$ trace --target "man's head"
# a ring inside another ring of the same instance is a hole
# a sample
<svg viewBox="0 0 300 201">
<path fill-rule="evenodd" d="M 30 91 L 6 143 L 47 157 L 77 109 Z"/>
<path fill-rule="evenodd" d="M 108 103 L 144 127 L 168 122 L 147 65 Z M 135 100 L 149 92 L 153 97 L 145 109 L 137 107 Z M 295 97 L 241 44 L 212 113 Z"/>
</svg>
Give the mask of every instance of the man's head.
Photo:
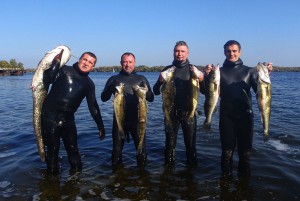
<svg viewBox="0 0 300 201">
<path fill-rule="evenodd" d="M 224 46 L 224 53 L 226 57 L 227 60 L 233 62 L 237 61 L 240 57 L 241 53 L 241 47 L 240 43 L 234 40 L 230 40 L 226 42 Z"/>
<path fill-rule="evenodd" d="M 94 67 L 97 61 L 97 57 L 93 53 L 89 52 L 84 52 L 79 59 L 78 64 L 79 69 L 84 73 L 88 73 L 88 72 L 92 71 L 92 70 Z"/>
<path fill-rule="evenodd" d="M 189 49 L 187 43 L 184 41 L 178 41 L 175 45 L 174 50 L 173 57 L 174 55 L 174 60 L 175 60 L 181 63 L 185 63 L 187 61 L 189 53 Z"/>
<path fill-rule="evenodd" d="M 135 57 L 133 53 L 127 52 L 123 54 L 122 54 L 120 63 L 122 67 L 122 70 L 129 74 L 133 72 L 131 71 L 134 71 L 135 67 Z"/>
</svg>

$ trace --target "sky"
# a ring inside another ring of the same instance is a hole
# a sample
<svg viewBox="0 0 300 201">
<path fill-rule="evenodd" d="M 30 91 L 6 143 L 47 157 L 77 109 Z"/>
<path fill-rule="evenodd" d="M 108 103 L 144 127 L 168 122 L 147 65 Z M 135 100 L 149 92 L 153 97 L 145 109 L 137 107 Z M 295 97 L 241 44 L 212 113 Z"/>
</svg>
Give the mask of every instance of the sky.
<svg viewBox="0 0 300 201">
<path fill-rule="evenodd" d="M 273 66 L 300 67 L 300 0 L 294 0 L 162 0 L 87 0 L 83 1 L 67 0 L 10 0 L 1 2 L 0 20 L 1 24 L 0 41 L 0 60 L 16 59 L 17 62 L 23 63 L 25 68 L 36 68 L 45 53 L 59 45 L 67 45 L 71 50 L 72 56 L 67 64 L 71 65 L 76 62 L 83 52 L 88 51 L 95 53 L 98 58 L 97 67 L 120 65 L 120 56 L 125 52 L 132 52 L 136 58 L 136 65 L 157 66 L 171 65 L 173 58 L 173 49 L 176 42 L 181 40 L 186 41 L 189 47 L 189 62 L 196 65 L 223 64 L 225 58 L 223 49 L 223 45 L 229 40 L 238 40 L 243 48 L 241 58 L 246 66 L 254 66 L 259 62 L 273 62 Z"/>
</svg>

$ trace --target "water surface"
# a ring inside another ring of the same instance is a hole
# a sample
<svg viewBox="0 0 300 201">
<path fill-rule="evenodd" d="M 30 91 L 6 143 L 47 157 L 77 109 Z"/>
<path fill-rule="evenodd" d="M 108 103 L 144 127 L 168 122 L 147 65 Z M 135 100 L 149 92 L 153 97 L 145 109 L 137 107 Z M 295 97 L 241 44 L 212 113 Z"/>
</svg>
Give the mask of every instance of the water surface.
<svg viewBox="0 0 300 201">
<path fill-rule="evenodd" d="M 148 162 L 144 171 L 139 170 L 136 166 L 135 150 L 132 141 L 124 146 L 123 155 L 124 168 L 112 173 L 111 160 L 112 140 L 111 136 L 112 116 L 112 100 L 104 103 L 100 101 L 100 95 L 106 81 L 114 73 L 94 73 L 90 74 L 96 85 L 97 97 L 102 114 L 107 134 L 104 141 L 99 140 L 96 125 L 88 111 L 85 99 L 76 114 L 76 120 L 78 132 L 78 141 L 83 163 L 83 171 L 75 174 L 69 171 L 69 166 L 63 144 L 60 151 L 61 174 L 57 177 L 52 177 L 47 174 L 46 165 L 39 159 L 32 123 L 32 97 L 30 85 L 33 74 L 27 74 L 17 77 L 9 76 L 0 78 L 0 113 L 1 117 L 0 136 L 0 200 L 288 200 L 299 200 L 300 173 L 299 168 L 300 164 L 299 109 L 300 96 L 298 88 L 299 73 L 279 72 L 271 75 L 273 90 L 272 109 L 270 131 L 270 142 L 263 143 L 262 126 L 256 102 L 253 95 L 254 123 L 254 134 L 253 151 L 251 161 L 252 174 L 250 178 L 239 178 L 236 171 L 237 167 L 237 152 L 234 156 L 234 173 L 232 178 L 222 178 L 220 171 L 220 147 L 218 125 L 218 112 L 213 115 L 212 131 L 206 134 L 201 127 L 204 120 L 204 115 L 198 115 L 197 144 L 199 166 L 195 169 L 190 169 L 185 166 L 185 150 L 181 130 L 179 131 L 176 150 L 176 164 L 174 170 L 165 170 L 163 165 L 164 159 L 164 132 L 161 96 L 156 96 L 154 102 L 148 104 L 147 141 Z M 158 73 L 142 73 L 147 77 L 152 87 L 158 77 Z M 203 112 L 203 95 L 200 95 L 199 110 Z"/>
</svg>

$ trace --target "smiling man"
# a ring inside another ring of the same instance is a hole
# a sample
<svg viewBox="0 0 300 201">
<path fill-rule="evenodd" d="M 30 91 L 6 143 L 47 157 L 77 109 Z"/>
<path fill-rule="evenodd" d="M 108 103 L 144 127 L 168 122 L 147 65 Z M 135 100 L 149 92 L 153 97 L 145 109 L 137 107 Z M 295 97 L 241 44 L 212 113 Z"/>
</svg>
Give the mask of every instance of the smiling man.
<svg viewBox="0 0 300 201">
<path fill-rule="evenodd" d="M 228 40 L 224 46 L 224 54 L 226 58 L 220 71 L 221 80 L 220 81 L 220 116 L 219 127 L 222 152 L 221 159 L 221 167 L 223 175 L 231 175 L 232 171 L 233 155 L 235 147 L 237 146 L 239 158 L 238 169 L 238 173 L 242 175 L 244 174 L 249 175 L 250 173 L 250 155 L 252 147 L 253 135 L 253 119 L 252 102 L 250 89 L 252 88 L 256 94 L 257 86 L 256 78 L 257 74 L 255 69 L 244 65 L 242 60 L 240 59 L 241 53 L 241 47 L 240 43 L 234 40 Z M 211 63 L 205 67 L 205 81 L 206 81 L 212 68 Z M 272 63 L 268 63 L 269 74 L 272 69 Z M 205 87 L 201 87 L 202 91 Z"/>
<path fill-rule="evenodd" d="M 164 68 L 153 88 L 154 94 L 159 96 L 161 87 L 163 85 L 162 89 L 166 89 L 166 83 L 171 83 L 171 90 L 169 90 L 168 94 L 171 98 L 170 102 L 166 103 L 168 99 L 163 99 L 163 105 L 167 105 L 170 109 L 164 109 L 165 117 L 165 133 L 166 137 L 165 146 L 165 163 L 166 167 L 173 167 L 175 160 L 175 150 L 179 125 L 181 125 L 183 132 L 186 151 L 187 165 L 192 166 L 197 166 L 196 136 L 196 126 L 197 122 L 195 113 L 195 109 L 197 105 L 198 94 L 194 83 L 199 84 L 203 79 L 203 74 L 193 65 L 188 61 L 189 49 L 187 43 L 184 41 L 177 41 L 173 50 L 173 55 L 174 59 L 172 64 Z M 168 78 L 163 74 L 173 71 L 172 76 Z M 164 91 L 163 96 L 164 98 Z"/>
<path fill-rule="evenodd" d="M 139 127 L 139 119 L 138 110 L 139 100 L 135 94 L 133 88 L 137 86 L 140 87 L 146 87 L 147 89 L 145 100 L 153 103 L 154 95 L 151 89 L 148 81 L 144 75 L 138 75 L 135 71 L 135 65 L 136 63 L 134 54 L 129 52 L 125 52 L 121 57 L 121 61 L 120 62 L 122 69 L 119 74 L 113 76 L 108 79 L 101 95 L 102 102 L 108 101 L 112 95 L 116 96 L 119 92 L 117 88 L 123 87 L 121 94 L 124 98 L 119 102 L 118 108 L 114 108 L 114 110 L 118 109 L 119 113 L 115 112 L 113 119 L 112 137 L 113 139 L 112 166 L 114 170 L 122 163 L 122 152 L 125 140 L 129 141 L 129 134 L 131 134 L 136 149 L 138 149 L 139 144 L 141 144 L 141 150 L 137 151 L 136 156 L 137 164 L 140 168 L 145 166 L 147 157 L 146 152 L 146 144 L 145 139 L 147 138 L 142 138 Z M 121 116 L 125 115 L 124 116 L 124 120 L 121 125 L 117 123 Z M 120 134 L 120 130 L 124 131 L 123 132 L 121 137 Z M 126 137 L 125 139 L 124 134 Z"/>
</svg>

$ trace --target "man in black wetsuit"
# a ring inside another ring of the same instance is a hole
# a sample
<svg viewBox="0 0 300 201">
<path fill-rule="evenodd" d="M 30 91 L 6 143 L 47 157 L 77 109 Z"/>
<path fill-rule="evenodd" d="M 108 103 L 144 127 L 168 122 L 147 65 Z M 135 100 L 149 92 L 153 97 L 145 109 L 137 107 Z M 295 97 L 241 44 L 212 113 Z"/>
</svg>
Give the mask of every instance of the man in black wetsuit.
<svg viewBox="0 0 300 201">
<path fill-rule="evenodd" d="M 154 95 L 150 87 L 148 80 L 142 75 L 136 74 L 135 70 L 135 57 L 132 53 L 126 52 L 121 57 L 121 62 L 122 69 L 118 75 L 115 75 L 109 78 L 107 81 L 101 96 L 102 101 L 105 102 L 110 99 L 112 94 L 115 94 L 116 90 L 116 86 L 120 86 L 120 83 L 124 83 L 125 89 L 124 95 L 125 99 L 125 104 L 124 113 L 125 115 L 123 127 L 124 133 L 129 141 L 129 132 L 133 139 L 135 147 L 137 150 L 140 139 L 140 135 L 138 129 L 138 100 L 133 91 L 132 87 L 135 85 L 142 87 L 147 86 L 148 90 L 146 94 L 146 100 L 152 103 L 154 99 Z M 118 131 L 117 126 L 116 117 L 114 114 L 113 121 L 112 137 L 113 139 L 112 164 L 113 168 L 116 168 L 118 164 L 122 164 L 122 152 L 125 140 L 120 137 Z M 147 156 L 145 146 L 145 137 L 143 140 L 143 144 L 141 153 L 137 152 L 136 159 L 137 157 L 137 163 L 139 167 L 143 167 L 145 164 Z"/>
<path fill-rule="evenodd" d="M 221 79 L 220 84 L 220 116 L 219 127 L 222 152 L 221 159 L 221 168 L 224 175 L 231 174 L 232 168 L 233 154 L 236 144 L 238 148 L 239 161 L 238 166 L 239 174 L 250 174 L 250 153 L 252 148 L 253 134 L 253 119 L 252 102 L 250 88 L 252 88 L 256 94 L 257 88 L 257 84 L 256 80 L 257 74 L 256 69 L 245 66 L 240 58 L 241 52 L 241 46 L 236 40 L 229 40 L 224 46 L 224 53 L 226 57 L 222 68 L 220 68 Z M 208 64 L 205 69 L 205 77 L 207 77 L 212 68 L 212 65 Z M 272 65 L 270 62 L 268 65 L 269 73 L 272 69 Z M 204 90 L 204 87 L 200 88 Z"/>
<path fill-rule="evenodd" d="M 175 148 L 176 144 L 179 125 L 181 125 L 183 133 L 185 146 L 186 148 L 187 165 L 192 166 L 197 166 L 196 136 L 196 123 L 197 125 L 196 115 L 191 116 L 187 115 L 192 111 L 192 107 L 190 99 L 192 99 L 190 92 L 193 87 L 191 84 L 192 77 L 191 72 L 194 71 L 199 82 L 203 81 L 203 74 L 193 65 L 189 63 L 188 56 L 189 52 L 187 43 L 183 41 L 178 41 L 175 46 L 173 55 L 174 59 L 172 65 L 165 67 L 162 71 L 175 67 L 174 76 L 173 80 L 175 84 L 174 97 L 174 106 L 170 115 L 173 127 L 172 129 L 167 129 L 166 122 L 165 123 L 165 133 L 166 137 L 165 146 L 165 166 L 173 166 L 175 161 Z M 165 81 L 161 73 L 159 77 L 153 88 L 154 95 L 159 95 L 161 86 Z"/>
<path fill-rule="evenodd" d="M 81 158 L 79 154 L 77 142 L 77 131 L 74 119 L 74 115 L 84 98 L 86 98 L 90 112 L 97 125 L 99 132 L 99 136 L 101 140 L 105 138 L 105 131 L 99 107 L 95 95 L 95 85 L 88 75 L 95 65 L 97 58 L 92 52 L 86 52 L 81 55 L 78 62 L 74 63 L 73 66 L 64 66 L 59 69 L 60 63 L 61 53 L 54 58 L 52 65 L 49 69 L 44 72 L 44 81 L 45 85 L 52 84 L 51 89 L 44 102 L 42 112 L 42 125 L 43 139 L 47 148 L 46 157 L 47 169 L 52 173 L 57 174 L 59 171 L 59 164 L 58 157 L 60 142 L 60 138 L 62 138 L 68 157 L 69 162 L 72 170 L 80 171 L 82 168 Z"/>
</svg>

